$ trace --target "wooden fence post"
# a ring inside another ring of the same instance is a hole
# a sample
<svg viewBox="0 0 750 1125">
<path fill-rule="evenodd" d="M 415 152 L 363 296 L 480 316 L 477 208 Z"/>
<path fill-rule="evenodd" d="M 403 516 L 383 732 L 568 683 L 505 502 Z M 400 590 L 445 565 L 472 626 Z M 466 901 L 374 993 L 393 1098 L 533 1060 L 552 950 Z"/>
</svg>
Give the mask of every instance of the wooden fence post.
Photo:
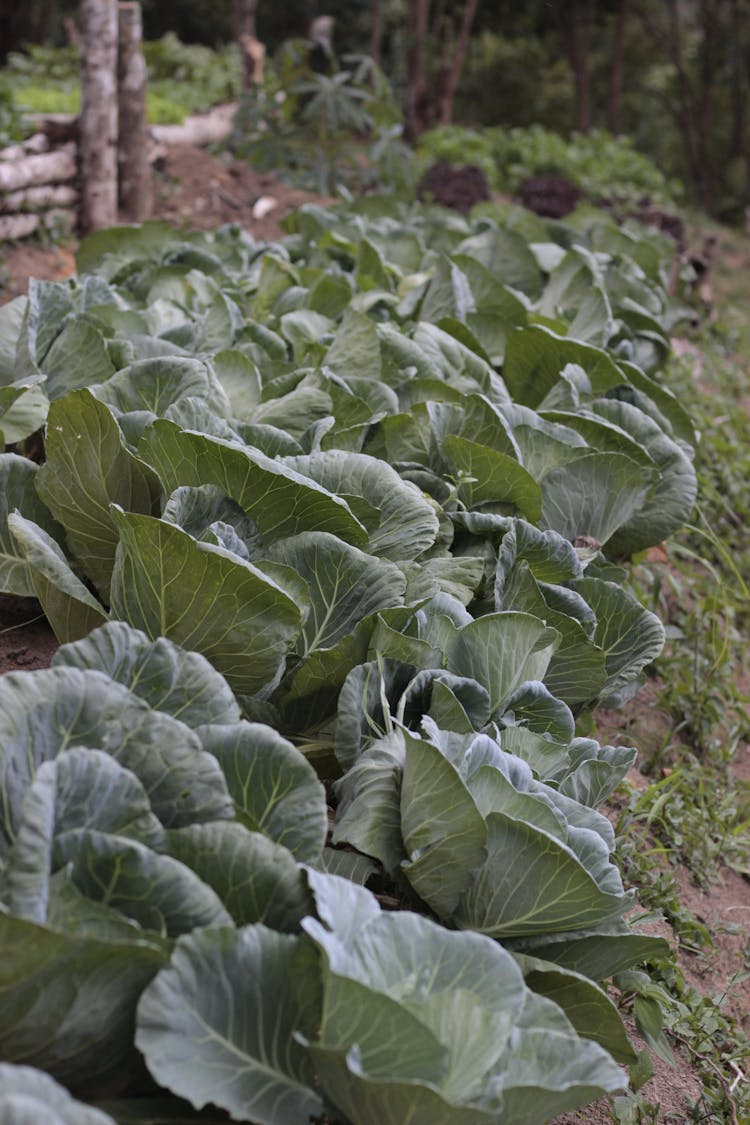
<svg viewBox="0 0 750 1125">
<path fill-rule="evenodd" d="M 82 36 L 81 109 L 80 126 L 81 208 L 81 229 L 84 234 L 115 223 L 117 219 L 117 19 L 116 0 L 80 0 L 80 20 Z"/>
<path fill-rule="evenodd" d="M 142 48 L 142 32 L 141 5 L 139 0 L 122 0 L 118 5 L 119 42 L 118 49 L 118 94 L 119 124 L 118 157 L 120 206 L 126 218 L 138 222 L 148 218 L 153 207 L 153 181 L 148 155 L 148 139 L 146 105 L 147 73 Z"/>
</svg>

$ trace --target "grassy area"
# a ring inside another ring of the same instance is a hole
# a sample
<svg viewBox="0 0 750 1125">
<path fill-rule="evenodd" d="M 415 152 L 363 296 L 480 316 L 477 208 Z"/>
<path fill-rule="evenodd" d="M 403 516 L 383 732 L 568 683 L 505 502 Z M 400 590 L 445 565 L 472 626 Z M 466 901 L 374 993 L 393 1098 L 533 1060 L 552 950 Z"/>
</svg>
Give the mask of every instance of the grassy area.
<svg viewBox="0 0 750 1125">
<path fill-rule="evenodd" d="M 682 949 L 709 956 L 718 936 L 682 903 L 676 869 L 687 869 L 695 884 L 709 893 L 727 868 L 746 876 L 750 870 L 750 784 L 736 767 L 750 737 L 747 642 L 750 602 L 744 576 L 750 575 L 750 493 L 750 325 L 746 317 L 750 238 L 717 229 L 718 244 L 715 267 L 702 294 L 701 326 L 691 330 L 668 370 L 668 379 L 703 435 L 697 457 L 700 491 L 693 522 L 669 542 L 668 555 L 641 563 L 636 571 L 642 597 L 668 624 L 668 643 L 652 669 L 649 715 L 632 721 L 639 734 L 651 728 L 652 738 L 643 748 L 640 765 L 651 781 L 645 791 L 631 791 L 619 819 L 622 863 L 627 880 L 638 888 L 640 901 L 647 908 L 661 911 L 671 924 Z M 737 1067 L 745 1067 L 750 1045 L 738 1022 L 726 1012 L 726 994 L 706 998 L 689 984 L 680 966 L 658 969 L 653 979 L 664 989 L 665 1025 L 693 1060 L 705 1089 L 689 1120 L 708 1122 L 750 1121 L 750 1083 L 737 1079 Z M 633 1122 L 661 1120 L 641 1097 L 622 1105 L 619 1120 Z"/>
<path fill-rule="evenodd" d="M 147 111 L 150 124 L 181 123 L 188 114 L 208 109 L 211 105 L 230 100 L 238 95 L 241 84 L 241 64 L 237 48 L 231 45 L 216 51 L 206 47 L 184 45 L 172 34 L 143 45 L 149 76 Z M 76 49 L 29 46 L 25 52 L 11 53 L 6 66 L 0 72 L 0 101 L 7 115 L 13 107 L 17 113 L 77 113 L 80 107 L 79 62 Z M 4 130 L 0 119 L 0 134 Z"/>
</svg>

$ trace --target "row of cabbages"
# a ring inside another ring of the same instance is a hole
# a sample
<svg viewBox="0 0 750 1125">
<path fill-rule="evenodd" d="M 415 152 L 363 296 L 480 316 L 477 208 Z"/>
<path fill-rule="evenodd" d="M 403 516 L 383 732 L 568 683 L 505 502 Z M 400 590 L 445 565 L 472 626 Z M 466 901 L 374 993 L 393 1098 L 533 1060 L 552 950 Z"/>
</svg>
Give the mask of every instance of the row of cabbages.
<svg viewBox="0 0 750 1125">
<path fill-rule="evenodd" d="M 241 1121 L 284 1125 L 322 1118 L 359 1125 L 510 1122 L 534 1125 L 625 1084 L 636 1055 L 601 981 L 666 952 L 664 943 L 631 929 L 609 821 L 596 811 L 632 765 L 636 751 L 576 736 L 576 718 L 601 702 L 613 707 L 631 696 L 663 643 L 663 627 L 625 588 L 624 559 L 660 541 L 687 520 L 695 498 L 691 422 L 658 377 L 668 352 L 665 244 L 586 215 L 567 227 L 487 207 L 470 219 L 369 199 L 344 211 L 302 208 L 281 243 L 257 245 L 236 228 L 181 239 L 161 224 L 97 234 L 82 246 L 78 281 L 39 284 L 0 311 L 0 427 L 13 450 L 1 456 L 0 584 L 7 593 L 38 597 L 62 645 L 49 671 L 7 675 L 0 683 L 1 1008 L 0 1058 L 42 1069 L 99 1110 L 68 1102 L 39 1071 L 4 1065 L 0 1115 L 32 1102 L 65 1122 L 223 1120 L 215 1106 Z M 26 458 L 28 437 L 46 422 L 43 465 Z"/>
</svg>

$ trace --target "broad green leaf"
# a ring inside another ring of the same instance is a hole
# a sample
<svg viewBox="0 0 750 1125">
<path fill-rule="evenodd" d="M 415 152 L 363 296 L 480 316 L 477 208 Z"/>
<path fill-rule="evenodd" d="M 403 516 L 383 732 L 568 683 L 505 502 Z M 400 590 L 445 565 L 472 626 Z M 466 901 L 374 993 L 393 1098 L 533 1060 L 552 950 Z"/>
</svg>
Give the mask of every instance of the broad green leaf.
<svg viewBox="0 0 750 1125">
<path fill-rule="evenodd" d="M 520 452 L 509 425 L 500 409 L 494 407 L 486 396 L 478 394 L 463 396 L 461 404 L 428 403 L 426 408 L 436 440 L 441 446 L 449 435 L 467 439 L 500 453 L 507 455 L 514 460 L 520 461 Z"/>
<path fill-rule="evenodd" d="M 296 729 L 307 729 L 318 725 L 321 717 L 335 711 L 338 694 L 351 670 L 366 661 L 369 643 L 377 619 L 376 615 L 361 621 L 353 630 L 330 649 L 318 649 L 297 667 L 283 685 L 283 692 L 278 699 L 278 703 L 286 719 Z"/>
<path fill-rule="evenodd" d="M 606 417 L 599 417 L 588 408 L 584 411 L 545 411 L 544 417 L 547 421 L 564 426 L 565 430 L 575 432 L 582 436 L 591 449 L 601 452 L 617 452 L 626 454 L 631 460 L 652 470 L 655 462 L 644 446 L 613 420 L 609 421 Z M 603 405 L 604 411 L 609 412 L 610 405 L 616 408 L 624 404 L 606 398 L 595 401 Z"/>
<path fill-rule="evenodd" d="M 449 595 L 464 605 L 470 604 L 484 575 L 484 559 L 473 556 L 449 556 L 444 558 L 436 557 L 406 565 L 402 568 L 407 580 L 405 596 L 406 604 L 413 604 L 440 594 Z"/>
<path fill-rule="evenodd" d="M 210 1103 L 225 1109 L 237 1119 L 252 1119 L 262 1125 L 295 1125 L 322 1112 L 322 1104 L 314 1089 L 314 1068 L 296 1034 L 314 1034 L 320 1018 L 321 997 L 316 960 L 310 947 L 299 938 L 278 934 L 257 924 L 240 929 L 218 928 L 200 931 L 178 941 L 170 966 L 161 972 L 145 991 L 139 1004 L 136 1043 L 157 1082 L 200 1108 Z"/>
<path fill-rule="evenodd" d="M 345 377 L 356 375 L 379 379 L 381 371 L 380 347 L 375 322 L 368 317 L 351 309 L 346 310 L 336 334 L 326 354 L 325 362 L 332 370 Z"/>
<path fill-rule="evenodd" d="M 485 862 L 487 833 L 484 821 L 456 769 L 434 745 L 406 735 L 406 749 L 401 790 L 401 825 L 403 840 L 410 862 L 403 865 L 405 874 L 420 896 L 442 917 L 450 917 L 459 901 L 469 875 Z"/>
<path fill-rule="evenodd" d="M 57 933 L 31 922 L 0 913 L 0 945 L 4 951 L 0 978 L 0 1005 L 4 1014 L 0 1027 L 0 1055 L 5 1061 L 40 1067 L 80 1096 L 95 1098 L 125 1087 L 142 1066 L 133 1047 L 133 1024 L 135 1007 L 141 992 L 165 961 L 163 952 L 144 941 L 121 942 L 92 939 L 78 933 L 74 916 L 68 919 L 69 932 Z"/>
<path fill-rule="evenodd" d="M 506 387 L 489 362 L 446 331 L 427 322 L 420 322 L 414 333 L 413 342 L 422 352 L 424 366 L 421 370 L 425 376 L 431 378 L 436 376 L 444 380 L 457 390 L 473 393 L 478 389 L 487 395 L 489 399 L 497 405 L 507 402 L 509 398 Z"/>
<path fill-rule="evenodd" d="M 22 558 L 24 558 L 29 569 L 33 590 L 41 605 L 58 641 L 62 644 L 78 640 L 107 620 L 107 613 L 85 585 L 76 577 L 57 542 L 35 523 L 15 513 L 7 517 L 8 529 Z"/>
<path fill-rule="evenodd" d="M 110 513 L 110 505 L 119 504 L 127 510 L 148 513 L 153 509 L 155 484 L 147 467 L 129 452 L 111 412 L 87 390 L 78 390 L 50 406 L 46 443 L 46 461 L 39 471 L 36 484 L 38 493 L 53 515 L 65 529 L 69 547 L 104 598 L 108 597 L 119 533 Z"/>
<path fill-rule="evenodd" d="M 253 556 L 260 550 L 262 538 L 254 521 L 250 519 L 236 501 L 232 500 L 217 486 L 210 484 L 196 487 L 180 486 L 170 496 L 163 508 L 162 519 L 180 527 L 196 539 L 205 539 L 207 532 L 215 531 L 218 524 L 231 527 L 247 549 L 248 555 Z"/>
<path fill-rule="evenodd" d="M 626 402 L 604 399 L 593 404 L 597 414 L 620 427 L 639 441 L 659 468 L 659 474 L 652 496 L 642 509 L 636 512 L 616 533 L 607 545 L 612 554 L 632 554 L 648 546 L 657 544 L 684 525 L 689 519 L 697 494 L 697 483 L 694 466 L 681 447 L 665 435 L 656 423 L 636 407 Z"/>
<path fill-rule="evenodd" d="M 524 238 L 514 231 L 493 226 L 462 241 L 455 249 L 456 255 L 464 255 L 476 260 L 487 269 L 500 284 L 521 290 L 533 298 L 538 296 L 542 287 L 542 276 L 535 259 Z"/>
<path fill-rule="evenodd" d="M 212 362 L 213 369 L 229 402 L 233 418 L 249 420 L 262 397 L 262 388 L 260 375 L 256 366 L 240 350 L 225 350 L 215 353 Z"/>
<path fill-rule="evenodd" d="M 626 1080 L 622 1071 L 599 1045 L 571 1034 L 572 1026 L 555 1003 L 533 993 L 527 1001 L 522 1032 L 514 1033 L 498 1068 L 499 1072 L 490 1086 L 493 1096 L 490 1102 L 502 1110 L 501 1120 L 511 1121 L 518 1125 L 536 1125 L 540 1120 L 547 1121 L 566 1110 L 574 1109 L 594 1100 L 604 1092 L 612 1093 L 623 1088 Z"/>
<path fill-rule="evenodd" d="M 401 794 L 400 777 L 405 755 L 404 741 L 399 732 L 393 734 L 377 741 L 364 752 L 336 786 L 338 802 L 332 839 L 334 844 L 349 844 L 360 852 L 378 858 L 389 873 L 394 874 L 400 864 L 406 857 L 401 830 Z"/>
<path fill-rule="evenodd" d="M 105 382 L 91 387 L 91 391 L 99 400 L 123 413 L 139 410 L 147 410 L 158 416 L 163 416 L 169 407 L 183 399 L 193 397 L 200 399 L 208 410 L 221 417 L 228 417 L 232 411 L 229 400 L 210 365 L 198 359 L 175 357 L 162 357 L 140 360 L 119 371 Z"/>
<path fill-rule="evenodd" d="M 317 278 L 310 287 L 308 295 L 308 305 L 311 310 L 330 318 L 336 318 L 344 312 L 354 293 L 354 285 L 349 274 L 326 271 L 318 274 Z"/>
<path fill-rule="evenodd" d="M 0 386 L 4 387 L 14 382 L 16 375 L 16 359 L 19 341 L 24 329 L 29 301 L 28 296 L 19 296 L 3 304 L 0 308 Z"/>
<path fill-rule="evenodd" d="M 598 1043 L 620 1064 L 632 1064 L 636 1059 L 636 1054 L 628 1038 L 621 1017 L 613 1003 L 602 988 L 583 975 L 562 969 L 555 964 L 519 953 L 516 957 L 523 972 L 526 983 L 535 993 L 544 996 L 558 1004 L 580 1036 Z"/>
<path fill-rule="evenodd" d="M 496 602 L 501 600 L 505 581 L 517 559 L 526 560 L 535 579 L 540 582 L 561 583 L 583 576 L 583 568 L 577 553 L 569 541 L 553 530 L 542 531 L 522 519 L 506 520 L 506 529 L 499 547 L 495 589 Z"/>
<path fill-rule="evenodd" d="M 324 951 L 328 968 L 324 975 L 325 1004 L 321 1038 L 325 1046 L 343 1048 L 356 1042 L 363 1064 L 373 1078 L 423 1080 L 437 1086 L 450 1100 L 468 1101 L 481 1092 L 483 1081 L 503 1051 L 515 1019 L 521 1014 L 527 994 L 520 974 L 509 955 L 500 947 L 475 935 L 450 933 L 427 918 L 408 912 L 383 912 L 363 920 L 355 931 L 341 936 L 335 926 L 332 933 L 311 918 L 304 923 L 305 930 Z"/>
<path fill-rule="evenodd" d="M 522 559 L 516 563 L 504 583 L 501 604 L 503 609 L 525 612 L 540 619 L 560 633 L 560 642 L 543 677 L 550 691 L 568 704 L 585 702 L 594 698 L 607 682 L 606 660 L 604 652 L 591 638 L 581 622 L 569 613 L 562 612 L 545 599 L 543 589 L 532 576 L 528 561 Z"/>
<path fill-rule="evenodd" d="M 542 501 L 541 520 L 543 526 L 553 529 L 572 542 L 578 537 L 588 537 L 603 545 L 652 498 L 656 474 L 638 465 L 623 453 L 592 453 L 549 471 L 541 482 Z"/>
<path fill-rule="evenodd" d="M 399 716 L 409 727 L 418 725 L 423 715 L 429 714 L 442 729 L 470 732 L 482 728 L 490 721 L 490 701 L 488 692 L 474 679 L 457 676 L 440 668 L 430 668 L 419 672 L 409 684 L 399 703 Z M 453 628 L 448 635 L 448 644 L 457 631 Z M 451 720 L 459 721 L 457 727 Z"/>
<path fill-rule="evenodd" d="M 318 867 L 321 872 L 339 877 L 361 886 L 365 885 L 370 878 L 378 872 L 378 866 L 365 856 L 348 850 L 339 850 L 332 847 L 324 847 Z"/>
<path fill-rule="evenodd" d="M 462 627 L 449 647 L 447 668 L 458 675 L 472 677 L 489 692 L 492 713 L 501 712 L 506 702 L 521 684 L 528 680 L 542 680 L 553 654 L 560 643 L 560 635 L 555 629 L 549 628 L 538 618 L 527 613 L 501 612 L 481 617 Z"/>
<path fill-rule="evenodd" d="M 403 912 L 371 915 L 344 930 L 328 919 L 329 931 L 310 918 L 304 926 L 326 954 L 322 1043 L 310 1046 L 324 1092 L 349 1120 L 371 1125 L 381 1122 L 453 1123 L 521 1121 L 531 1125 L 592 1096 L 587 1084 L 612 1089 L 621 1082 L 620 1073 L 600 1047 L 582 1042 L 557 1006 L 528 992 L 508 955 L 496 944 L 476 935 L 452 933 L 417 915 Z M 540 1048 L 545 1039 L 554 1043 L 540 1059 Z M 531 1112 L 523 1107 L 522 1090 Z"/>
<path fill-rule="evenodd" d="M 349 1052 L 316 1044 L 311 1049 L 311 1054 L 327 1096 L 347 1120 L 362 1125 L 402 1125 L 405 1121 L 412 1125 L 498 1125 L 500 1117 L 479 1107 L 460 1106 L 446 1100 L 428 1080 L 423 1081 L 371 1076 L 365 1070 L 358 1052 L 353 1047 Z"/>
<path fill-rule="evenodd" d="M 364 543 L 365 532 L 344 501 L 307 476 L 286 466 L 297 459 L 273 460 L 256 450 L 239 448 L 201 434 L 180 431 L 173 423 L 158 421 L 146 431 L 138 452 L 158 474 L 168 493 L 183 485 L 199 486 L 212 483 L 237 502 L 269 539 L 285 537 L 306 530 L 326 531 L 352 543 Z"/>
<path fill-rule="evenodd" d="M 201 727 L 198 731 L 203 747 L 218 759 L 234 804 L 237 818 L 254 832 L 262 832 L 277 844 L 282 844 L 301 862 L 315 863 L 319 859 L 327 831 L 327 816 L 325 792 L 313 769 L 299 750 L 270 727 L 263 724 L 244 722 Z"/>
<path fill-rule="evenodd" d="M 476 311 L 476 305 L 468 279 L 459 266 L 444 254 L 438 258 L 432 278 L 427 288 L 420 307 L 420 318 L 435 323 L 446 317 L 455 317 L 460 321 L 465 322 L 468 314 Z"/>
<path fill-rule="evenodd" d="M 39 280 L 32 278 L 29 283 L 25 322 L 26 349 L 31 362 L 38 366 L 42 364 L 53 342 L 58 336 L 75 310 L 70 283 Z M 30 371 L 18 371 L 20 375 L 30 374 Z M 21 347 L 17 351 L 17 360 L 20 356 Z"/>
<path fill-rule="evenodd" d="M 503 721 L 510 723 L 512 718 L 516 723 L 520 723 L 531 732 L 535 732 L 562 741 L 569 741 L 574 737 L 575 721 L 570 708 L 561 700 L 555 696 L 539 681 L 527 681 L 521 685 L 506 703 L 506 714 Z"/>
<path fill-rule="evenodd" d="M 235 423 L 237 429 L 246 444 L 259 450 L 268 457 L 285 456 L 293 456 L 303 452 L 302 445 L 283 429 L 263 423 Z"/>
<path fill-rule="evenodd" d="M 510 942 L 511 947 L 554 963 L 567 970 L 577 972 L 597 981 L 606 980 L 624 970 L 648 961 L 662 961 L 670 956 L 669 944 L 663 939 L 630 930 L 624 924 L 619 927 L 606 925 L 565 935 L 559 934 L 542 935 L 521 941 Z"/>
<path fill-rule="evenodd" d="M 496 365 L 501 363 L 505 349 L 508 333 L 513 327 L 526 325 L 528 315 L 526 307 L 510 289 L 498 282 L 481 262 L 466 255 L 454 255 L 453 260 L 461 268 L 470 285 L 477 311 L 468 313 L 466 320 L 469 327 Z"/>
<path fill-rule="evenodd" d="M 349 668 L 339 695 L 335 735 L 335 749 L 336 757 L 344 770 L 351 767 L 370 740 L 380 738 L 391 729 L 391 711 L 395 710 L 396 703 L 412 678 L 414 668 L 397 660 L 379 657 Z"/>
<path fill-rule="evenodd" d="M 226 682 L 206 659 L 197 652 L 188 652 L 164 637 L 152 641 L 143 633 L 122 622 L 111 622 L 99 628 L 77 643 L 65 645 L 54 655 L 52 666 L 99 670 L 121 683 L 155 710 L 163 711 L 194 728 L 209 723 L 235 724 L 240 718 L 239 706 Z"/>
<path fill-rule="evenodd" d="M 454 913 L 454 920 L 459 927 L 472 929 L 495 937 L 511 937 L 570 930 L 620 917 L 631 901 L 625 894 L 602 889 L 573 851 L 565 844 L 535 826 L 494 811 L 487 818 L 487 860 L 462 897 Z"/>
<path fill-rule="evenodd" d="M 636 748 L 621 746 L 602 746 L 593 740 L 580 738 L 572 741 L 569 748 L 569 767 L 560 781 L 560 792 L 583 804 L 596 808 L 610 796 L 634 764 L 637 757 Z"/>
<path fill-rule="evenodd" d="M 169 854 L 195 872 L 204 883 L 215 891 L 237 926 L 262 922 L 270 928 L 282 932 L 296 932 L 303 917 L 310 913 L 313 903 L 302 870 L 286 849 L 238 823 L 225 821 L 187 827 L 169 832 Z"/>
<path fill-rule="evenodd" d="M 42 427 L 46 421 L 50 402 L 41 386 L 27 381 L 22 384 L 10 387 L 0 387 L 0 431 L 4 443 L 10 445 L 23 441 Z"/>
<path fill-rule="evenodd" d="M 55 538 L 62 538 L 62 530 L 39 499 L 34 486 L 38 468 L 32 461 L 12 453 L 0 454 L 0 588 L 3 592 L 25 597 L 35 596 L 35 591 L 30 566 L 8 526 L 8 516 L 18 509 L 24 518 L 37 524 L 49 535 Z"/>
<path fill-rule="evenodd" d="M 107 1114 L 73 1099 L 67 1091 L 44 1072 L 27 1066 L 17 1066 L 10 1063 L 0 1063 L 0 1125 L 23 1125 L 24 1121 L 30 1125 L 34 1121 L 44 1121 L 46 1125 L 115 1125 L 115 1120 Z"/>
<path fill-rule="evenodd" d="M 79 273 L 91 273 L 102 268 L 109 256 L 116 260 L 116 267 L 127 261 L 159 254 L 164 246 L 174 237 L 174 227 L 167 222 L 153 220 L 138 225 L 113 227 L 97 231 L 82 240 L 76 253 L 76 262 Z"/>
<path fill-rule="evenodd" d="M 276 254 L 268 253 L 262 257 L 258 281 L 258 291 L 253 302 L 253 313 L 256 318 L 262 321 L 267 319 L 268 314 L 273 308 L 277 300 L 287 289 L 297 284 L 298 278 L 297 272 L 288 262 L 282 261 Z"/>
<path fill-rule="evenodd" d="M 402 604 L 406 581 L 402 572 L 394 564 L 367 554 L 329 534 L 317 532 L 305 532 L 297 536 L 277 542 L 268 553 L 268 559 L 293 568 L 305 581 L 310 592 L 311 608 L 304 624 L 297 652 L 304 658 L 317 648 L 330 648 L 351 631 L 360 619 L 385 607 Z"/>
<path fill-rule="evenodd" d="M 659 655 L 664 643 L 664 629 L 657 616 L 645 609 L 635 597 L 613 583 L 594 578 L 584 578 L 576 581 L 574 587 L 591 606 L 598 620 L 593 640 L 605 652 L 606 668 L 609 679 L 602 695 L 611 695 L 636 679 L 639 673 Z"/>
<path fill-rule="evenodd" d="M 539 409 L 550 391 L 556 386 L 561 372 L 567 363 L 579 365 L 586 373 L 594 394 L 601 394 L 623 382 L 623 377 L 615 362 L 606 351 L 575 340 L 559 336 L 541 326 L 532 326 L 509 333 L 503 369 L 503 378 L 514 401 Z"/>
<path fill-rule="evenodd" d="M 65 753 L 40 765 L 23 798 L 6 874 L 10 907 L 13 913 L 43 924 L 47 916 L 50 876 L 61 863 L 57 850 L 59 837 L 74 830 L 89 828 L 115 835 L 131 837 L 158 849 L 163 843 L 163 830 L 151 810 L 146 792 L 137 777 L 104 752 L 74 746 Z"/>
<path fill-rule="evenodd" d="M 634 403 L 651 416 L 658 415 L 655 419 L 665 431 L 673 433 L 676 439 L 684 442 L 688 446 L 695 446 L 698 438 L 694 424 L 687 410 L 668 387 L 646 375 L 636 364 L 624 362 L 620 365 L 632 387 L 623 389 L 630 392 L 630 398 L 639 400 Z M 627 392 L 623 397 L 628 400 Z"/>
<path fill-rule="evenodd" d="M 537 305 L 538 311 L 548 318 L 559 316 L 570 322 L 569 337 L 603 347 L 612 333 L 613 321 L 611 305 L 604 287 L 600 268 L 594 257 L 582 247 L 572 247 L 550 273 L 541 298 Z"/>
<path fill-rule="evenodd" d="M 532 522 L 538 521 L 542 513 L 543 494 L 539 485 L 515 458 L 468 439 L 449 435 L 443 443 L 445 453 L 451 462 L 457 477 L 459 495 L 468 508 L 475 508 L 488 503 L 505 503 L 513 506 L 524 516 Z"/>
<path fill-rule="evenodd" d="M 89 829 L 74 829 L 58 837 L 58 852 L 63 863 L 70 864 L 71 880 L 84 895 L 113 908 L 139 924 L 144 930 L 162 937 L 172 938 L 200 927 L 226 924 L 231 920 L 218 895 L 188 867 L 169 856 L 160 854 L 134 840 Z"/>
<path fill-rule="evenodd" d="M 152 640 L 163 635 L 187 649 L 202 653 L 221 673 L 235 692 L 251 695 L 272 690 L 282 673 L 286 655 L 299 630 L 300 611 L 284 591 L 255 567 L 218 547 L 198 542 L 178 528 L 155 518 L 113 510 L 112 518 L 120 530 L 120 543 L 112 583 L 112 615 L 144 631 Z"/>
<path fill-rule="evenodd" d="M 69 392 L 99 383 L 113 375 L 115 368 L 109 356 L 103 336 L 89 320 L 79 317 L 67 322 L 46 353 L 44 359 L 39 361 L 39 366 L 46 376 L 45 389 L 50 400 L 59 399 Z"/>
<path fill-rule="evenodd" d="M 405 481 L 387 464 L 367 455 L 337 451 L 332 451 L 304 457 L 285 458 L 284 464 L 340 497 L 362 498 L 375 512 L 373 520 L 363 518 L 368 534 L 368 550 L 372 554 L 396 561 L 415 558 L 433 545 L 438 529 L 438 522 L 434 508 L 410 482 Z"/>
<path fill-rule="evenodd" d="M 231 805 L 223 776 L 214 757 L 202 751 L 196 735 L 180 722 L 150 708 L 121 685 L 98 672 L 59 667 L 31 673 L 12 673 L 0 678 L 0 743 L 4 750 L 0 763 L 0 784 L 5 798 L 0 809 L 0 850 L 5 851 L 14 838 L 23 796 L 38 767 L 72 746 L 88 746 L 108 753 L 140 779 L 148 795 L 152 810 L 166 827 L 178 827 L 195 822 L 230 817 Z"/>
</svg>

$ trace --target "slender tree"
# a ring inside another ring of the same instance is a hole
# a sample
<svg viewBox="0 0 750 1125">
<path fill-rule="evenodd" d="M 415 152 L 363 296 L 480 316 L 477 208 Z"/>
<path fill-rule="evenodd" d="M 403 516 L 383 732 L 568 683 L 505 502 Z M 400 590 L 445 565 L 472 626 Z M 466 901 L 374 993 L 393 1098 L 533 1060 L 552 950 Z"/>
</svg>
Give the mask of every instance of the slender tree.
<svg viewBox="0 0 750 1125">
<path fill-rule="evenodd" d="M 80 0 L 80 17 L 82 48 L 81 69 L 80 161 L 81 165 L 81 226 L 84 234 L 117 221 L 117 134 L 118 128 L 117 95 L 117 0 Z"/>
<path fill-rule="evenodd" d="M 624 81 L 624 66 L 625 46 L 629 0 L 619 0 L 613 35 L 610 80 L 610 95 L 608 119 L 609 131 L 616 135 L 621 132 L 621 118 Z"/>
<path fill-rule="evenodd" d="M 479 0 L 448 3 L 443 0 L 409 0 L 407 12 L 407 45 L 406 68 L 407 79 L 406 110 L 407 133 L 412 139 L 438 121 L 448 124 L 452 121 L 454 100 L 466 59 L 471 33 L 479 7 Z M 439 67 L 430 66 L 430 58 L 440 55 Z"/>
<path fill-rule="evenodd" d="M 142 31 L 141 8 L 139 0 L 120 0 L 118 7 L 119 29 L 118 62 L 118 98 L 119 120 L 118 138 L 119 198 L 125 217 L 134 221 L 143 221 L 151 214 L 153 199 L 151 167 L 149 163 L 146 106 L 147 74 L 142 48 Z"/>
<path fill-rule="evenodd" d="M 256 37 L 256 16 L 257 0 L 232 0 L 232 21 L 234 37 L 240 46 L 243 64 L 243 89 L 250 89 L 262 79 L 263 69 L 264 50 Z"/>
<path fill-rule="evenodd" d="M 590 131 L 592 122 L 590 75 L 590 55 L 593 44 L 596 21 L 596 0 L 571 0 L 568 5 L 558 5 L 555 11 L 560 39 L 571 68 L 575 88 L 577 112 L 576 126 L 579 132 L 586 133 Z"/>
</svg>

